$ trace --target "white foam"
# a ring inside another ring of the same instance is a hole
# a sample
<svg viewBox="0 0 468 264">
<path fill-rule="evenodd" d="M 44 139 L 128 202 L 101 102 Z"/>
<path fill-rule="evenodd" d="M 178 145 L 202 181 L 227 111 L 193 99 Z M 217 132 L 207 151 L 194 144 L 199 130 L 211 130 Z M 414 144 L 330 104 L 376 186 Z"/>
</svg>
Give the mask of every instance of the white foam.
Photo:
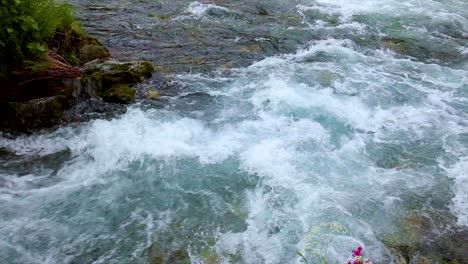
<svg viewBox="0 0 468 264">
<path fill-rule="evenodd" d="M 236 233 L 228 231 L 217 235 L 216 250 L 228 264 L 230 255 L 240 255 L 245 263 L 259 263 L 300 262 L 294 250 L 301 245 L 301 237 L 313 226 L 330 217 L 340 218 L 354 233 L 338 237 L 330 249 L 333 260 L 344 261 L 349 255 L 349 248 L 365 243 L 372 249 L 374 262 L 384 261 L 386 252 L 371 228 L 379 221 L 392 221 L 392 210 L 401 210 L 402 194 L 425 188 L 434 188 L 436 174 L 410 167 L 378 168 L 369 148 L 382 143 L 411 145 L 415 142 L 447 141 L 466 132 L 465 114 L 452 104 L 455 100 L 466 103 L 459 95 L 466 87 L 466 71 L 399 58 L 388 52 L 363 50 L 350 40 L 328 39 L 313 42 L 293 54 L 269 57 L 244 69 L 235 69 L 230 78 L 199 75 L 174 76 L 194 90 L 220 96 L 235 103 L 224 105 L 225 109 L 208 108 L 216 116 L 215 121 L 183 117 L 174 110 L 141 110 L 133 106 L 123 115 L 112 120 L 96 120 L 76 128 L 62 128 L 55 132 L 10 139 L 0 138 L 0 147 L 25 155 L 46 155 L 65 149 L 71 149 L 73 158 L 58 171 L 54 181 L 32 189 L 32 185 L 44 180 L 33 175 L 20 178 L 10 177 L 1 191 L 2 202 L 28 209 L 26 202 L 42 198 L 47 202 L 63 199 L 62 195 L 91 185 L 115 183 L 117 187 L 102 193 L 100 199 L 112 205 L 128 185 L 118 172 L 139 169 L 138 163 L 144 160 L 173 165 L 174 171 L 183 170 L 174 160 L 198 161 L 197 166 L 206 167 L 233 159 L 240 164 L 234 174 L 246 174 L 259 179 L 256 188 L 238 194 L 244 195 L 248 211 L 246 231 Z M 309 8 L 341 17 L 341 23 L 361 12 L 410 14 L 420 12 L 431 14 L 440 4 L 431 1 L 431 7 L 422 6 L 423 1 L 363 1 L 317 0 L 320 6 L 300 7 L 303 12 Z M 468 159 L 464 153 L 444 147 L 449 155 L 440 151 L 443 159 L 460 159 L 447 168 L 447 174 L 454 179 L 452 209 L 461 225 L 468 225 Z M 137 256 L 151 242 L 151 233 L 157 228 L 155 212 L 145 214 L 139 209 L 129 217 L 144 226 L 145 238 L 134 252 Z M 192 2 L 181 19 L 202 19 L 210 9 L 228 10 L 215 5 Z M 314 75 L 325 70 L 333 75 L 328 84 L 321 84 Z M 377 213 L 367 222 L 360 218 L 370 204 Z M 111 252 L 99 261 L 104 263 L 119 252 Z M 26 220 L 12 224 L 29 228 L 30 223 Z M 361 25 L 349 22 L 346 27 L 362 30 Z M 162 168 L 156 166 L 142 169 L 158 171 Z M 210 191 L 194 193 L 209 197 Z M 76 241 L 85 243 L 88 237 L 84 236 Z M 178 185 L 173 191 L 187 191 Z M 463 20 L 455 15 L 449 19 Z M 23 202 L 17 197 L 28 197 Z M 6 233 L 15 233 L 0 227 Z M 216 89 L 209 88 L 215 83 Z"/>
<path fill-rule="evenodd" d="M 197 1 L 190 3 L 186 10 L 185 9 L 184 15 L 178 16 L 174 19 L 179 20 L 190 19 L 194 19 L 198 20 L 204 18 L 207 12 L 211 9 L 216 9 L 224 11 L 229 12 L 230 10 L 224 7 L 218 6 L 214 4 L 206 4 Z"/>
<path fill-rule="evenodd" d="M 458 216 L 458 224 L 468 226 L 468 157 L 462 157 L 459 162 L 455 163 L 452 167 L 447 170 L 449 176 L 453 178 L 455 183 L 454 192 L 455 195 L 453 199 L 452 211 Z"/>
</svg>

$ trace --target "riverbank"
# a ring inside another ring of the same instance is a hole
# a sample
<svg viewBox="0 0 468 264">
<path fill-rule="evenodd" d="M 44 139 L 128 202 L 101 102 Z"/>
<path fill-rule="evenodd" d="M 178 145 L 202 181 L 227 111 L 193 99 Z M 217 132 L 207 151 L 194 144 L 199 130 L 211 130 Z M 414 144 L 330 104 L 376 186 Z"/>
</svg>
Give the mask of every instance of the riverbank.
<svg viewBox="0 0 468 264">
<path fill-rule="evenodd" d="M 2 32 L 7 32 L 12 39 L 3 41 L 0 67 L 2 71 L 0 78 L 0 131 L 12 134 L 28 133 L 72 122 L 90 121 L 90 117 L 98 113 L 109 115 L 122 112 L 126 108 L 116 104 L 128 104 L 135 100 L 137 92 L 134 87 L 139 83 L 151 77 L 155 70 L 150 62 L 137 61 L 123 62 L 115 61 L 105 46 L 98 40 L 86 34 L 72 17 L 70 6 L 53 1 L 46 2 L 40 1 L 30 5 L 28 1 L 13 5 L 8 12 L 2 7 L 2 17 L 8 17 L 7 21 L 2 21 Z M 30 34 L 45 35 L 37 38 L 26 38 Z M 35 9 L 42 9 L 44 13 L 37 15 Z M 26 19 L 31 29 L 26 26 L 26 22 L 18 23 Z M 32 46 L 36 47 L 36 51 L 30 51 Z M 56 24 L 47 21 L 56 19 Z M 46 19 L 40 19 L 41 14 Z"/>
</svg>

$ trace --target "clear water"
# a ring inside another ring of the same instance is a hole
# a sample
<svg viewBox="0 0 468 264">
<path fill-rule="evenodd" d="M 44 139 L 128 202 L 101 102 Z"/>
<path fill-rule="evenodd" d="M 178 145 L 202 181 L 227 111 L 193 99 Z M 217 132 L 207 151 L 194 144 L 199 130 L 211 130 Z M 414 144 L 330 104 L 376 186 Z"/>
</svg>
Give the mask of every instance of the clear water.
<svg viewBox="0 0 468 264">
<path fill-rule="evenodd" d="M 12 139 L 5 135 L 0 138 L 1 155 L 0 172 L 0 263 L 147 263 L 159 254 L 170 255 L 177 264 L 177 252 L 186 252 L 192 263 L 301 263 L 296 251 L 306 249 L 308 231 L 325 223 L 338 222 L 348 231 L 335 236 L 328 247 L 328 261 L 345 263 L 352 249 L 362 245 L 374 263 L 392 263 L 393 257 L 383 242 L 385 237 L 398 231 L 401 219 L 415 212 L 428 215 L 435 211 L 453 220 L 456 227 L 463 228 L 468 225 L 468 43 L 468 3 L 462 0 L 440 1 L 373 1 L 317 0 L 264 2 L 276 19 L 285 11 L 300 17 L 299 25 L 284 29 L 292 35 L 311 36 L 305 44 L 297 43 L 293 52 L 266 57 L 249 66 L 226 70 L 173 75 L 174 80 L 182 85 L 177 95 L 164 97 L 165 105 L 162 109 L 149 108 L 143 102 L 130 106 L 126 114 L 111 120 L 99 120 Z M 180 2 L 181 12 L 172 16 L 172 23 L 223 23 L 228 31 L 231 26 L 242 32 L 244 25 L 233 23 L 246 14 L 240 11 L 253 2 L 235 3 L 220 1 L 205 3 Z M 385 45 L 384 38 L 404 39 L 413 45 L 407 51 L 409 57 Z M 318 237 L 328 240 L 332 231 L 322 229 Z M 149 44 L 143 47 L 145 56 L 155 57 Z"/>
</svg>

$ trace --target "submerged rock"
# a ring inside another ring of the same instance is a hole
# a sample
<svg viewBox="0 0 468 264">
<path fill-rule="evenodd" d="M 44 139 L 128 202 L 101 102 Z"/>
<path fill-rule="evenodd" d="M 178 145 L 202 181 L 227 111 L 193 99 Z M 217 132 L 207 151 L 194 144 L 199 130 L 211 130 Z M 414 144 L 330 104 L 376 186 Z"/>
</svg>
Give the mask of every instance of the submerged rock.
<svg viewBox="0 0 468 264">
<path fill-rule="evenodd" d="M 149 90 L 151 91 L 148 91 L 146 98 L 150 100 L 156 100 L 160 98 L 161 96 L 161 94 L 157 91 L 153 90 Z"/>
<path fill-rule="evenodd" d="M 54 175 L 63 165 L 67 161 L 72 157 L 72 153 L 69 149 L 65 149 L 60 151 L 42 156 L 40 155 L 19 155 L 13 152 L 0 148 L 0 172 L 18 176 L 33 175 L 40 175 L 45 170 L 52 170 Z"/>
<path fill-rule="evenodd" d="M 419 39 L 414 39 L 407 37 L 403 38 L 397 37 L 386 37 L 381 39 L 379 44 L 380 48 L 390 50 L 401 56 L 408 56 L 415 59 L 425 62 L 431 62 L 438 61 L 442 62 L 447 61 L 457 61 L 459 56 L 458 54 L 448 50 L 444 48 L 445 45 L 441 43 L 434 43 Z"/>
<path fill-rule="evenodd" d="M 391 236 L 384 240 L 385 246 L 389 248 L 392 253 L 394 263 L 399 264 L 416 263 L 414 264 L 425 263 L 468 263 L 468 251 L 466 250 L 468 245 L 468 230 L 457 227 L 447 219 L 447 216 L 441 218 L 433 212 L 433 214 L 412 213 L 402 219 L 400 225 L 399 231 Z"/>
<path fill-rule="evenodd" d="M 409 50 L 409 45 L 407 41 L 403 39 L 395 38 L 383 38 L 380 44 L 381 48 L 392 50 L 394 52 L 400 54 L 404 54 L 408 52 Z"/>
<path fill-rule="evenodd" d="M 186 249 L 186 245 L 184 245 L 178 241 L 174 235 L 166 231 L 164 231 L 156 237 L 156 241 L 151 244 L 147 251 L 148 259 L 149 264 L 190 264 L 191 260 L 189 255 Z"/>
<path fill-rule="evenodd" d="M 163 252 L 153 248 L 157 246 L 153 246 L 149 249 L 151 252 L 156 251 L 151 257 L 150 255 L 149 263 L 152 264 L 191 264 L 190 257 L 187 251 L 183 249 L 175 249 L 177 250 Z"/>
<path fill-rule="evenodd" d="M 468 264 L 468 229 L 461 229 L 453 231 L 445 235 L 441 240 L 438 251 L 440 251 L 442 256 L 445 260 L 453 262 L 451 263 Z"/>
</svg>

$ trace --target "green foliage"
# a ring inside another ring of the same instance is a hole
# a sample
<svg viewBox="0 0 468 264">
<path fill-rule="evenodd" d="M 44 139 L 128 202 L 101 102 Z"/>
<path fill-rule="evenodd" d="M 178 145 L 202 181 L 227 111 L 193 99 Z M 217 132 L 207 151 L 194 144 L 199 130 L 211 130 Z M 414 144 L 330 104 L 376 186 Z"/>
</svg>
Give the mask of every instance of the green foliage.
<svg viewBox="0 0 468 264">
<path fill-rule="evenodd" d="M 323 223 L 317 226 L 312 227 L 303 239 L 304 244 L 304 248 L 302 252 L 298 250 L 296 254 L 302 258 L 302 262 L 309 263 L 309 259 L 313 258 L 314 262 L 313 263 L 327 264 L 328 249 L 331 243 L 336 235 L 344 234 L 348 232 L 344 226 L 337 222 L 326 222 L 328 223 Z"/>
<path fill-rule="evenodd" d="M 0 0 L 0 65 L 4 67 L 7 65 L 16 64 L 25 59 L 34 59 L 43 57 L 46 50 L 46 42 L 54 37 L 56 31 L 64 29 L 70 26 L 74 21 L 72 14 L 72 7 L 68 4 L 64 2 L 56 0 Z"/>
<path fill-rule="evenodd" d="M 64 57 L 66 61 L 70 63 L 70 65 L 74 66 L 78 66 L 80 62 L 79 58 L 77 58 L 75 54 L 71 53 L 69 53 L 65 54 L 65 57 Z"/>
<path fill-rule="evenodd" d="M 47 61 L 38 62 L 29 60 L 24 60 L 23 63 L 23 69 L 26 70 L 27 70 L 33 73 L 38 72 L 42 70 L 48 69 L 52 64 L 51 62 Z"/>
</svg>

